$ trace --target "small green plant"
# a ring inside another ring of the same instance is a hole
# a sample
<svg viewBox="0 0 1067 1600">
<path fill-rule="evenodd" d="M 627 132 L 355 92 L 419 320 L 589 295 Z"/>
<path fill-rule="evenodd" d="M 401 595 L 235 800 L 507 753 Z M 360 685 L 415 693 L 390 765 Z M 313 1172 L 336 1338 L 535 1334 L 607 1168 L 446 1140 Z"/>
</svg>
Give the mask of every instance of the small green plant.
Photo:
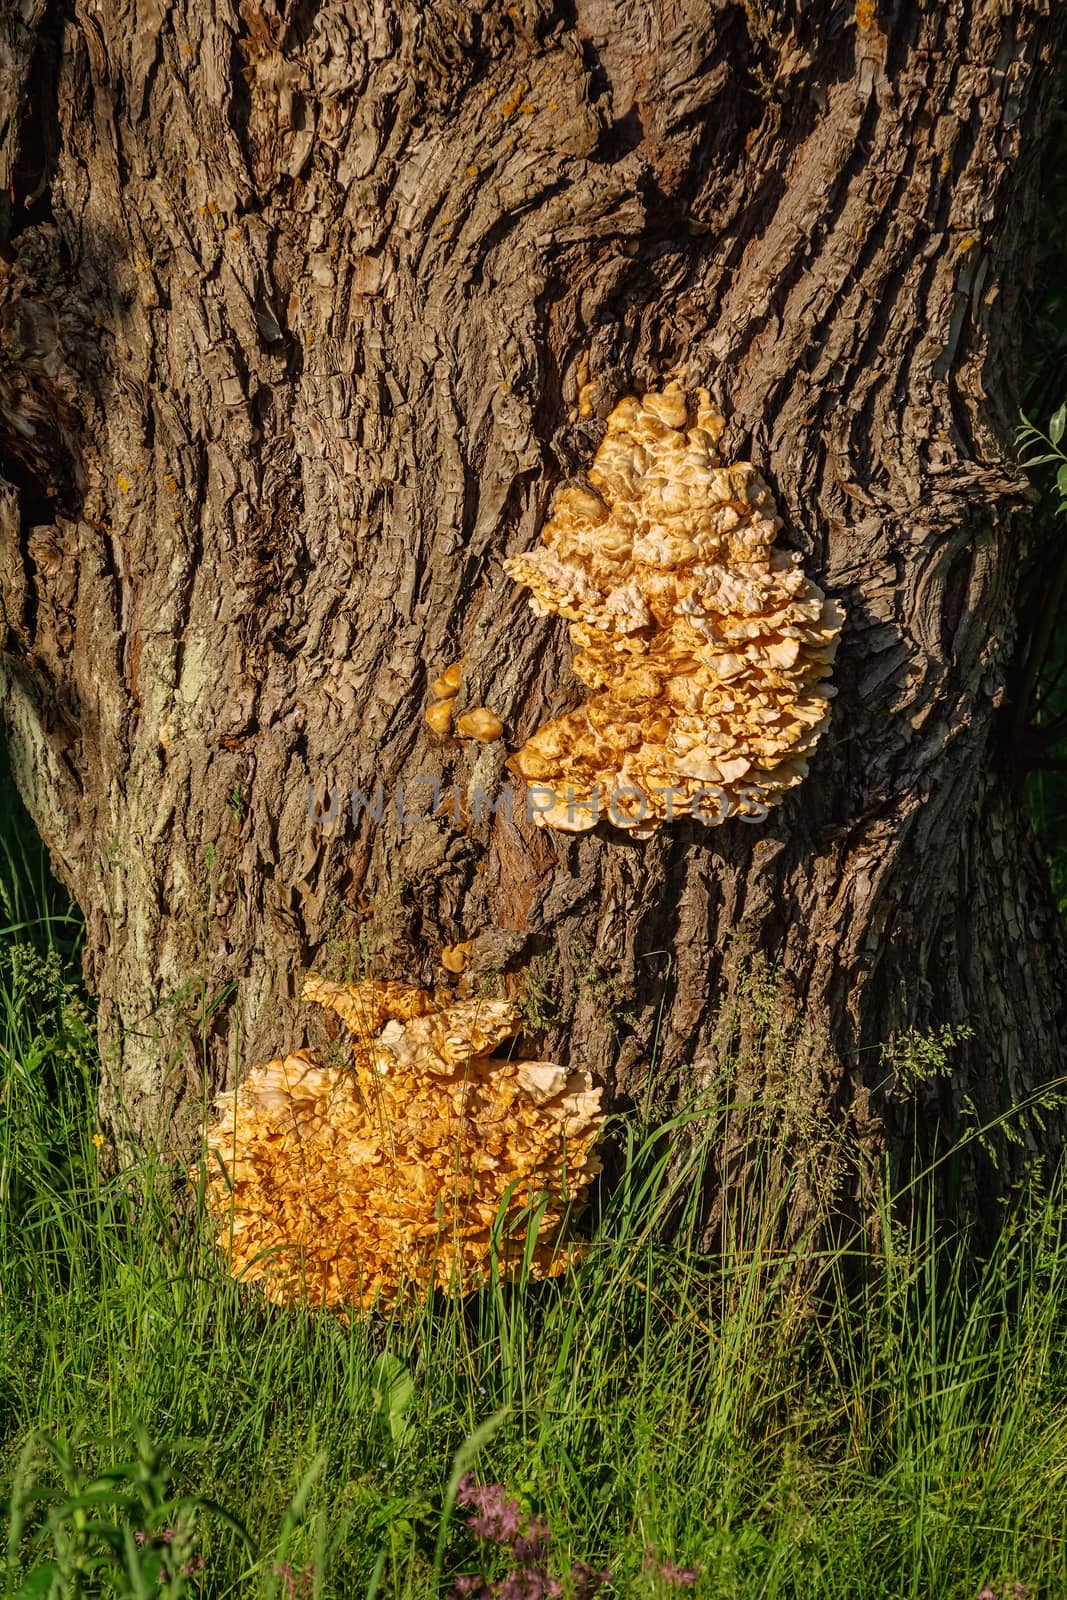
<svg viewBox="0 0 1067 1600">
<path fill-rule="evenodd" d="M 926 1031 L 915 1028 L 905 1029 L 881 1049 L 881 1061 L 888 1074 L 887 1092 L 900 1099 L 907 1099 L 922 1084 L 936 1077 L 949 1076 L 954 1069 L 952 1053 L 959 1045 L 975 1037 L 974 1029 L 968 1025 L 954 1025 L 946 1023 Z"/>
<path fill-rule="evenodd" d="M 134 1457 L 101 1470 L 85 1469 L 68 1440 L 34 1434 L 23 1449 L 8 1507 L 7 1566 L 9 1579 L 19 1568 L 19 1548 L 33 1513 L 32 1564 L 23 1570 L 17 1600 L 75 1600 L 102 1593 L 135 1596 L 157 1595 L 174 1600 L 202 1592 L 199 1577 L 208 1567 L 203 1547 L 204 1524 L 209 1520 L 228 1526 L 254 1556 L 248 1535 L 239 1521 L 221 1506 L 193 1493 L 173 1493 L 172 1484 L 177 1457 L 197 1447 L 174 1441 L 165 1447 L 153 1445 L 142 1427 L 136 1427 Z M 43 1478 L 32 1474 L 32 1459 L 39 1450 L 45 1470 Z"/>
<path fill-rule="evenodd" d="M 534 957 L 523 970 L 520 1006 L 523 1029 L 528 1032 L 541 1030 L 549 1026 L 556 1020 L 558 1013 L 555 994 L 559 957 L 558 949 L 553 948 Z"/>
<path fill-rule="evenodd" d="M 373 902 L 362 899 L 354 910 L 335 894 L 327 901 L 325 919 L 326 933 L 320 944 L 315 965 L 320 976 L 336 982 L 353 983 L 374 977 L 394 964 L 391 959 L 402 945 L 407 920 L 406 887 L 402 882 L 390 885 L 387 891 Z"/>
<path fill-rule="evenodd" d="M 1061 447 L 1067 427 L 1067 403 L 1061 405 L 1052 414 L 1046 431 L 1024 415 L 1017 436 L 1022 455 L 1022 465 L 1028 470 L 1051 464 L 1056 467 L 1056 483 L 1060 501 L 1059 509 L 1062 514 L 1067 507 L 1067 452 Z"/>
<path fill-rule="evenodd" d="M 617 1032 L 626 1027 L 633 1027 L 636 1021 L 632 1008 L 628 1004 L 632 999 L 632 988 L 610 970 L 602 958 L 581 940 L 576 938 L 571 941 L 571 960 L 579 992 Z"/>
</svg>

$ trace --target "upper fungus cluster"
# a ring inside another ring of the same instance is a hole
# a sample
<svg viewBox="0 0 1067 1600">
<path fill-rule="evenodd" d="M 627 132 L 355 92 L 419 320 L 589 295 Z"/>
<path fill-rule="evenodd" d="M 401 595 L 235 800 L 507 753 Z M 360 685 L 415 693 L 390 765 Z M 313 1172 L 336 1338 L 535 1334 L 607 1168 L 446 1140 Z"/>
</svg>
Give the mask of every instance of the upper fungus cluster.
<svg viewBox="0 0 1067 1600">
<path fill-rule="evenodd" d="M 535 615 L 557 614 L 570 621 L 575 673 L 594 693 L 581 707 L 541 727 L 508 764 L 529 783 L 547 790 L 551 803 L 537 814 L 539 825 L 584 832 L 605 817 L 641 836 L 684 811 L 712 824 L 734 815 L 760 817 L 806 774 L 809 757 L 829 718 L 829 675 L 844 614 L 800 570 L 800 556 L 773 545 L 781 524 L 770 490 L 751 463 L 722 464 L 717 449 L 724 423 L 701 388 L 692 414 L 677 380 L 658 393 L 623 399 L 612 412 L 585 487 L 571 484 L 558 492 L 538 549 L 505 561 L 508 576 L 530 589 Z"/>
<path fill-rule="evenodd" d="M 338 1013 L 349 1032 L 351 1066 L 325 1067 L 306 1049 L 253 1069 L 239 1087 L 216 1102 L 220 1120 L 207 1133 L 207 1144 L 218 1160 L 208 1176 L 207 1205 L 220 1225 L 216 1243 L 228 1253 L 235 1276 L 258 1281 L 276 1304 L 303 1298 L 325 1307 L 386 1308 L 434 1288 L 464 1294 L 487 1277 L 494 1252 L 503 1275 L 555 1276 L 569 1265 L 574 1247 L 566 1244 L 566 1222 L 600 1166 L 591 1151 L 602 1124 L 599 1093 L 588 1074 L 545 1062 L 498 1058 L 492 1053 L 519 1031 L 518 1008 L 506 999 L 442 1003 L 427 991 L 397 983 L 334 984 L 311 975 L 303 996 Z"/>
</svg>

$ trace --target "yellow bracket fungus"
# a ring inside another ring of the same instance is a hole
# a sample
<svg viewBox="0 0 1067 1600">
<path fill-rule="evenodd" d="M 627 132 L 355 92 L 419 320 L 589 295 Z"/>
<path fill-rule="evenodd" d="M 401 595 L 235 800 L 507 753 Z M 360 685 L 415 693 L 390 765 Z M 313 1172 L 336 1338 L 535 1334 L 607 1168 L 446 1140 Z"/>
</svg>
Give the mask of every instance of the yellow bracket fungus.
<svg viewBox="0 0 1067 1600">
<path fill-rule="evenodd" d="M 767 486 L 750 463 L 723 464 L 716 449 L 724 424 L 702 388 L 692 408 L 677 380 L 660 392 L 623 399 L 611 413 L 585 488 L 569 484 L 557 494 L 538 549 L 504 561 L 509 577 L 530 589 L 533 613 L 564 616 L 577 649 L 573 671 L 595 693 L 581 707 L 543 726 L 507 764 L 551 801 L 535 814 L 538 825 L 583 832 L 604 818 L 645 837 L 664 822 L 689 813 L 708 825 L 738 815 L 758 819 L 805 776 L 809 757 L 829 719 L 831 688 L 827 683 L 844 615 L 800 570 L 800 556 L 773 545 L 782 524 Z"/>
<path fill-rule="evenodd" d="M 303 996 L 338 1013 L 350 1034 L 352 1067 L 327 1067 L 306 1049 L 254 1068 L 237 1090 L 218 1099 L 219 1120 L 207 1133 L 209 1165 L 206 1199 L 235 1277 L 259 1282 L 270 1301 L 369 1311 L 411 1301 L 433 1288 L 464 1294 L 488 1277 L 494 1235 L 501 1273 L 511 1277 L 522 1271 L 529 1230 L 534 1234 L 526 1270 L 535 1278 L 557 1275 L 573 1261 L 576 1249 L 566 1238 L 567 1223 L 600 1166 L 591 1150 L 601 1128 L 600 1095 L 588 1073 L 545 1062 L 495 1058 L 492 1052 L 519 1031 L 519 1009 L 508 1000 L 469 1000 L 444 1004 L 424 990 L 395 983 L 335 984 L 310 975 Z"/>
</svg>

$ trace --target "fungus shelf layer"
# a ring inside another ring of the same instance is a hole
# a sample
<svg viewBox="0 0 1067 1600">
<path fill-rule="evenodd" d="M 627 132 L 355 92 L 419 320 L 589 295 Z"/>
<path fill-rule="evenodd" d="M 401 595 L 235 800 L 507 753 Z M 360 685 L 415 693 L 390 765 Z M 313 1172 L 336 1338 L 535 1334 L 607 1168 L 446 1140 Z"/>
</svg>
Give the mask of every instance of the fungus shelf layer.
<svg viewBox="0 0 1067 1600">
<path fill-rule="evenodd" d="M 640 835 L 686 813 L 710 825 L 736 815 L 760 817 L 806 775 L 808 759 L 830 716 L 829 675 L 844 614 L 800 569 L 800 556 L 773 545 L 782 524 L 769 489 L 751 463 L 722 464 L 717 448 L 724 422 L 701 389 L 691 411 L 680 383 L 672 382 L 661 393 L 623 399 L 612 412 L 585 487 L 569 484 L 558 493 L 537 549 L 504 562 L 509 577 L 528 588 L 534 613 L 566 617 L 577 652 L 573 671 L 594 693 L 581 707 L 541 727 L 508 765 L 550 800 L 536 815 L 539 825 L 578 832 L 605 818 Z"/>
<path fill-rule="evenodd" d="M 394 983 L 339 985 L 309 976 L 303 996 L 338 1013 L 350 1034 L 352 1068 L 324 1066 L 306 1049 L 253 1069 L 237 1090 L 218 1100 L 219 1121 L 207 1132 L 208 1151 L 218 1160 L 209 1169 L 206 1203 L 220 1225 L 216 1243 L 228 1253 L 235 1276 L 260 1282 L 269 1299 L 282 1304 L 304 1298 L 318 1306 L 388 1307 L 436 1288 L 464 1294 L 488 1276 L 494 1230 L 501 1273 L 512 1275 L 522 1268 L 531 1217 L 537 1230 L 526 1269 L 533 1278 L 559 1274 L 574 1256 L 565 1225 L 599 1167 L 591 1148 L 601 1128 L 600 1094 L 587 1073 L 544 1062 L 494 1058 L 491 1052 L 519 1031 L 518 1009 L 508 1000 L 472 1000 L 442 1005 L 424 990 Z"/>
</svg>

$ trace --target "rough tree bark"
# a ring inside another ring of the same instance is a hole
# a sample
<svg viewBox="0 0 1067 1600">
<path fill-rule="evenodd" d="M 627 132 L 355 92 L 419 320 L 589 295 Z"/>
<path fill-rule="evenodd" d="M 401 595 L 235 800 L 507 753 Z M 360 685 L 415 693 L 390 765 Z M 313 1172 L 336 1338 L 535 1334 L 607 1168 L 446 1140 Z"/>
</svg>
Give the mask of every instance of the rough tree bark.
<svg viewBox="0 0 1067 1600">
<path fill-rule="evenodd" d="M 23 0 L 4 16 L 0 144 L 6 216 L 1 394 L 5 708 L 17 783 L 88 923 L 87 977 L 100 998 L 104 1107 L 115 1128 L 189 1147 L 208 1093 L 249 1063 L 307 1039 L 298 978 L 311 960 L 442 983 L 441 948 L 473 937 L 472 976 L 526 985 L 546 1049 L 591 1064 L 618 1105 L 689 1098 L 733 1059 L 734 1126 L 716 1182 L 739 1181 L 753 1123 L 776 1127 L 795 1167 L 791 1219 L 802 1226 L 837 1129 L 867 1161 L 959 1135 L 968 1103 L 991 1117 L 1061 1070 L 1062 943 L 1015 775 L 996 760 L 1025 524 L 1025 486 L 1010 462 L 1018 337 L 1042 117 L 1062 21 L 1037 0 L 785 0 L 515 0 L 473 8 L 438 0 Z M 435 814 L 428 780 L 494 790 L 507 749 L 580 697 L 564 623 L 533 620 L 499 560 L 534 543 L 555 486 L 589 463 L 611 404 L 670 373 L 709 387 L 728 418 L 729 451 L 766 474 L 808 573 L 848 608 L 833 722 L 808 779 L 762 827 L 680 824 L 641 844 L 605 827 L 577 840 L 534 830 L 524 816 Z M 886 1095 L 882 1040 L 945 1021 L 974 1028 L 951 1077 Z M 506 721 L 506 742 L 486 747 L 433 738 L 423 719 L 428 681 L 461 655 L 467 662 L 458 710 L 488 702 Z M 730 1021 L 761 955 L 774 965 L 777 1022 Z M 1059 1145 L 1053 1113 L 1001 1169 Z M 383 784 L 382 820 L 349 799 Z M 334 822 L 309 816 L 309 794 L 337 808 Z M 971 1198 L 991 1177 L 977 1165 L 962 1177 Z"/>
</svg>

